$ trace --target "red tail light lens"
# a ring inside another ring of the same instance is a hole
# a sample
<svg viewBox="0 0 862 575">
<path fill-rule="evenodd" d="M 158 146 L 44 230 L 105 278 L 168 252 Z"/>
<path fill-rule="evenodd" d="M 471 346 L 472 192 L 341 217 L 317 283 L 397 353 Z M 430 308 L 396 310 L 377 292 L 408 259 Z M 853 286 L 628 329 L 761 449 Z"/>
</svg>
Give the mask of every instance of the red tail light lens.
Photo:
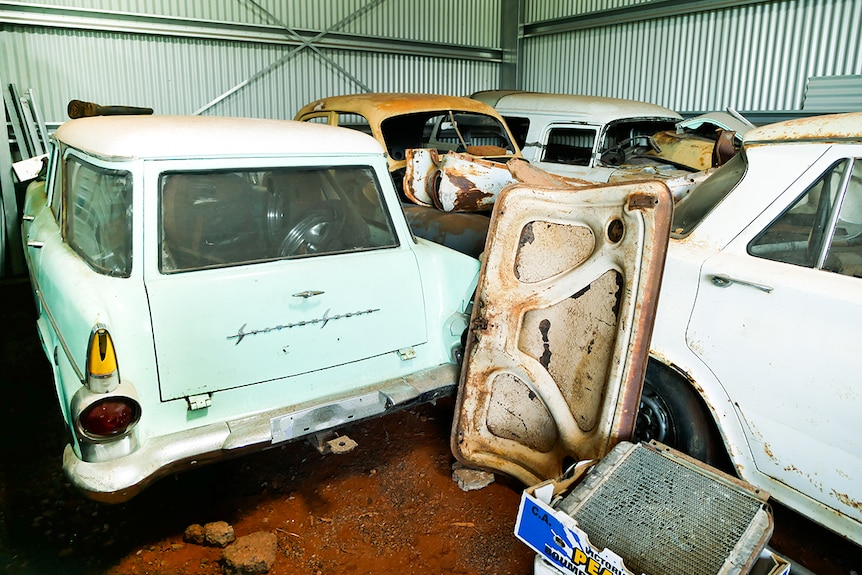
<svg viewBox="0 0 862 575">
<path fill-rule="evenodd" d="M 123 434 L 139 420 L 141 412 L 140 405 L 131 398 L 119 396 L 113 396 L 98 400 L 86 407 L 79 416 L 79 423 L 82 431 L 88 435 L 97 438 L 108 438 Z"/>
</svg>

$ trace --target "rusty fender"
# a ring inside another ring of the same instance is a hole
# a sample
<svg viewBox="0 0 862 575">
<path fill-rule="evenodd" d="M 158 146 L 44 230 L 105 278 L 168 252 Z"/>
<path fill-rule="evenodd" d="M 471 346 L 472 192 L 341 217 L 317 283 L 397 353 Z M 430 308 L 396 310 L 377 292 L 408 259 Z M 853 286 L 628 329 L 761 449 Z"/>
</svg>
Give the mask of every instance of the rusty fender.
<svg viewBox="0 0 862 575">
<path fill-rule="evenodd" d="M 404 183 L 405 194 L 412 200 L 421 205 L 433 205 L 444 212 L 465 212 L 490 211 L 501 189 L 507 185 L 517 182 L 505 165 L 466 154 L 451 152 L 441 155 L 436 150 L 422 149 L 408 149 L 406 153 L 407 161 Z"/>
</svg>

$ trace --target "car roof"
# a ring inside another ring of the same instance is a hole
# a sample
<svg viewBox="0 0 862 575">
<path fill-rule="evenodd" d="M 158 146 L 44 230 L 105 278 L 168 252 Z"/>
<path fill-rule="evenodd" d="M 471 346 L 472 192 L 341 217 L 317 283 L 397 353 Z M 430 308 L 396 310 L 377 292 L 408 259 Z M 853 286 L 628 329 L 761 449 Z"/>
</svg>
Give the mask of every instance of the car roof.
<svg viewBox="0 0 862 575">
<path fill-rule="evenodd" d="M 87 117 L 66 122 L 57 129 L 54 136 L 61 142 L 99 157 L 153 159 L 162 158 L 275 156 L 280 155 L 324 155 L 383 154 L 383 149 L 373 138 L 358 131 L 320 124 L 295 122 L 291 120 L 277 120 L 204 116 L 129 115 Z"/>
<path fill-rule="evenodd" d="M 296 118 L 314 111 L 328 111 L 353 112 L 361 114 L 367 118 L 380 118 L 396 115 L 402 112 L 407 113 L 444 110 L 453 110 L 483 113 L 499 118 L 499 113 L 492 107 L 482 102 L 465 97 L 434 94 L 408 93 L 363 93 L 359 94 L 335 96 L 320 99 L 306 105 L 297 112 Z"/>
<path fill-rule="evenodd" d="M 573 118 L 604 124 L 616 120 L 626 118 L 657 117 L 675 121 L 681 120 L 682 116 L 669 108 L 641 101 L 595 96 L 517 91 L 484 91 L 474 93 L 472 97 L 491 104 L 502 114 L 521 112 L 528 112 L 565 115 Z"/>
<path fill-rule="evenodd" d="M 862 142 L 862 112 L 824 115 L 801 118 L 771 124 L 753 129 L 746 133 L 744 140 L 744 145 L 777 142 L 850 141 Z"/>
</svg>

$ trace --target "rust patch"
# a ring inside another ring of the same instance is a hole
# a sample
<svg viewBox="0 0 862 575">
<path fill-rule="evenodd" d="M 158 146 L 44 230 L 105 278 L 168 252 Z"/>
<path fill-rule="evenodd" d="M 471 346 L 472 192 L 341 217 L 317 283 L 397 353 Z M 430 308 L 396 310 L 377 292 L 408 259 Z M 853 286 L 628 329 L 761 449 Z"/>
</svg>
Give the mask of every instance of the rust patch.
<svg viewBox="0 0 862 575">
<path fill-rule="evenodd" d="M 738 149 L 735 138 L 737 132 L 726 130 L 719 130 L 717 140 L 714 147 L 712 157 L 712 167 L 717 167 L 722 165 L 738 153 Z"/>
<path fill-rule="evenodd" d="M 539 324 L 539 329 L 542 338 L 544 351 L 543 352 L 539 359 L 541 365 L 547 369 L 549 368 L 551 356 L 552 354 L 550 350 L 549 341 L 550 321 L 547 319 L 543 319 Z"/>
<path fill-rule="evenodd" d="M 862 502 L 855 500 L 851 498 L 846 494 L 837 492 L 833 489 L 830 494 L 837 499 L 843 504 L 858 510 L 862 510 Z"/>
<path fill-rule="evenodd" d="M 653 195 L 648 194 L 632 193 L 628 199 L 627 209 L 632 210 L 644 210 L 654 208 L 658 203 L 658 199 Z"/>
<path fill-rule="evenodd" d="M 494 197 L 494 194 L 488 193 L 476 188 L 474 183 L 467 178 L 459 175 L 447 174 L 447 178 L 452 185 L 458 189 L 453 205 L 455 211 L 476 211 L 487 210 L 489 206 L 486 200 Z M 435 204 L 439 204 L 439 193 L 435 198 Z"/>
<path fill-rule="evenodd" d="M 523 247 L 523 246 L 528 244 L 532 244 L 535 239 L 535 236 L 533 230 L 533 222 L 529 222 L 523 227 L 520 238 L 519 243 L 519 247 Z"/>
</svg>

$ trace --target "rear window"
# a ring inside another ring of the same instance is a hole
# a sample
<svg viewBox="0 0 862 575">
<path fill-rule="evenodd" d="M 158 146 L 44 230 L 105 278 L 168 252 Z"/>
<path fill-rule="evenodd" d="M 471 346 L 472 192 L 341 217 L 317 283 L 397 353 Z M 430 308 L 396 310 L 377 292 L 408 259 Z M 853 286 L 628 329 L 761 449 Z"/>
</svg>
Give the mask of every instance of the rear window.
<svg viewBox="0 0 862 575">
<path fill-rule="evenodd" d="M 672 237 L 684 237 L 690 234 L 695 228 L 736 186 L 741 180 L 747 169 L 745 154 L 741 152 L 720 167 L 709 177 L 692 190 L 688 196 L 674 207 L 672 230 Z"/>
<path fill-rule="evenodd" d="M 435 111 L 422 113 L 407 114 L 388 118 L 381 123 L 381 129 L 389 155 L 394 160 L 405 160 L 407 149 L 422 148 L 430 148 L 442 151 L 466 152 L 478 156 L 502 156 L 515 154 L 515 146 L 510 140 L 505 126 L 494 117 L 478 113 L 451 111 Z"/>
<path fill-rule="evenodd" d="M 66 158 L 64 169 L 65 203 L 67 207 L 64 233 L 67 243 L 97 272 L 116 277 L 129 277 L 132 265 L 132 178 L 129 172 L 98 167 L 72 155 Z"/>
<path fill-rule="evenodd" d="M 168 273 L 207 268 L 231 266 L 271 260 L 370 250 L 398 246 L 397 239 L 372 168 L 364 165 L 306 169 L 293 168 L 200 172 L 167 172 L 160 177 L 160 271 Z"/>
</svg>

